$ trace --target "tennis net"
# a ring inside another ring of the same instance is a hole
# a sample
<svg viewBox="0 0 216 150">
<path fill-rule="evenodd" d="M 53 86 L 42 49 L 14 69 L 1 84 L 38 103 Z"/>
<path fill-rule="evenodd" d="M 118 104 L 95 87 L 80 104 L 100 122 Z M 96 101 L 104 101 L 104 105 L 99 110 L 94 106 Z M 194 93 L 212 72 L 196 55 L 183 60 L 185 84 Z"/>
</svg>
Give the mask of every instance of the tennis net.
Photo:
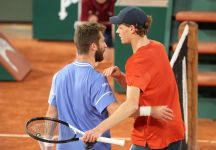
<svg viewBox="0 0 216 150">
<path fill-rule="evenodd" d="M 179 96 L 181 107 L 182 115 L 185 125 L 185 139 L 182 145 L 182 150 L 195 149 L 196 149 L 196 131 L 197 111 L 196 113 L 197 107 L 197 43 L 196 38 L 196 34 L 190 32 L 197 32 L 197 27 L 195 23 L 189 22 L 183 22 L 179 27 L 179 32 L 180 36 L 179 41 L 173 54 L 170 62 L 171 66 L 173 69 L 178 87 L 179 92 Z"/>
</svg>

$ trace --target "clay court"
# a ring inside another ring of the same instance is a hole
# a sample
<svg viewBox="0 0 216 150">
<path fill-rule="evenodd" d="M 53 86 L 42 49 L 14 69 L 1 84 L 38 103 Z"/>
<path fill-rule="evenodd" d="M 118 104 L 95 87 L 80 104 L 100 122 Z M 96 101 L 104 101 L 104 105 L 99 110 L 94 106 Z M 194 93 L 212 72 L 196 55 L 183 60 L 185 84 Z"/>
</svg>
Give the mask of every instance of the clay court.
<svg viewBox="0 0 216 150">
<path fill-rule="evenodd" d="M 48 105 L 47 101 L 51 84 L 51 79 L 55 72 L 56 72 L 65 65 L 72 62 L 75 58 L 76 49 L 72 41 L 65 42 L 33 40 L 31 34 L 32 25 L 24 25 L 20 26 L 4 24 L 0 26 L 0 32 L 4 34 L 17 50 L 20 52 L 28 59 L 32 66 L 31 70 L 23 80 L 19 82 L 11 81 L 1 81 L 0 84 L 0 139 L 1 139 L 0 146 L 0 150 L 39 150 L 38 142 L 26 136 L 25 129 L 25 122 L 32 117 L 40 116 L 44 116 Z M 205 119 L 198 119 L 198 138 L 197 140 L 200 150 L 216 150 L 216 121 Z M 113 150 L 128 150 L 130 146 L 130 141 L 127 139 L 130 138 L 130 130 L 132 126 L 133 120 L 132 118 L 126 120 L 111 130 L 112 136 L 115 137 L 127 138 L 126 145 L 123 147 L 113 145 Z M 107 67 L 111 66 L 113 62 L 104 62 L 97 65 L 97 70 L 101 71 Z M 121 101 L 125 100 L 125 95 L 115 92 L 117 99 Z M 113 89 L 113 81 L 110 77 L 109 81 Z"/>
</svg>

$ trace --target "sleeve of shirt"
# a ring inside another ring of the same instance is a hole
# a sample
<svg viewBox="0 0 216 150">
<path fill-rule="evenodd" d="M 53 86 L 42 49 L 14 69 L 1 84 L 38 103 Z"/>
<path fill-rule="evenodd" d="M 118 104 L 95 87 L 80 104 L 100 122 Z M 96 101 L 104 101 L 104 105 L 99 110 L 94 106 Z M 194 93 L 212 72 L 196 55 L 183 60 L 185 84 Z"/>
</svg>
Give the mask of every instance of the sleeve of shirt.
<svg viewBox="0 0 216 150">
<path fill-rule="evenodd" d="M 149 71 L 151 70 L 149 63 L 145 63 L 145 60 L 137 60 L 139 61 L 135 61 L 127 63 L 126 68 L 126 82 L 128 86 L 133 86 L 137 87 L 143 91 L 145 91 L 146 87 L 147 87 L 151 80 L 151 76 Z"/>
<path fill-rule="evenodd" d="M 107 77 L 105 77 L 101 75 L 97 80 L 93 82 L 91 89 L 91 102 L 94 107 L 98 110 L 98 112 L 102 113 L 106 108 L 108 106 L 112 103 L 116 101 L 116 100 L 113 93 L 111 88 L 106 78 Z"/>
<path fill-rule="evenodd" d="M 55 85 L 56 79 L 57 74 L 56 74 L 53 76 L 52 83 L 49 96 L 48 103 L 51 105 L 56 106 L 56 100 L 55 87 L 56 83 Z"/>
<path fill-rule="evenodd" d="M 81 21 L 87 21 L 88 19 L 88 0 L 82 0 L 81 3 Z"/>
<path fill-rule="evenodd" d="M 110 17 L 114 15 L 114 8 L 116 0 L 111 0 L 111 4 L 109 10 L 110 14 L 109 15 Z M 111 13 L 112 13 L 112 14 L 111 15 Z"/>
</svg>

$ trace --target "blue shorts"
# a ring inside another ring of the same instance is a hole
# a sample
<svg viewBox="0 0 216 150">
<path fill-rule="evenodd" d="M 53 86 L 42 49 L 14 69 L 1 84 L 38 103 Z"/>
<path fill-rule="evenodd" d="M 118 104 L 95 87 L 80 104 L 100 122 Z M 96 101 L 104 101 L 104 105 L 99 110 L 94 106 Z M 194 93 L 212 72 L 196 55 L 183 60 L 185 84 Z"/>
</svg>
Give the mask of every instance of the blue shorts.
<svg viewBox="0 0 216 150">
<path fill-rule="evenodd" d="M 181 150 L 182 143 L 181 139 L 180 141 L 174 142 L 169 144 L 168 147 L 161 149 L 164 150 Z M 148 146 L 144 147 L 136 145 L 132 145 L 130 149 L 131 150 L 150 150 L 152 149 L 148 148 Z"/>
</svg>

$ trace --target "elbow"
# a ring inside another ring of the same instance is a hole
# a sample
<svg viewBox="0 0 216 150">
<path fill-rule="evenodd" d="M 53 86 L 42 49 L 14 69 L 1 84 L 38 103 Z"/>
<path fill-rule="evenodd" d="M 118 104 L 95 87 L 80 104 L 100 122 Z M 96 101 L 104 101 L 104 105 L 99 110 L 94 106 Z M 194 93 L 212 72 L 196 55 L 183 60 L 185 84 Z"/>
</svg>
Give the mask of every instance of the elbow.
<svg viewBox="0 0 216 150">
<path fill-rule="evenodd" d="M 138 105 L 132 105 L 131 110 L 131 112 L 132 114 L 138 111 L 139 107 Z"/>
</svg>

